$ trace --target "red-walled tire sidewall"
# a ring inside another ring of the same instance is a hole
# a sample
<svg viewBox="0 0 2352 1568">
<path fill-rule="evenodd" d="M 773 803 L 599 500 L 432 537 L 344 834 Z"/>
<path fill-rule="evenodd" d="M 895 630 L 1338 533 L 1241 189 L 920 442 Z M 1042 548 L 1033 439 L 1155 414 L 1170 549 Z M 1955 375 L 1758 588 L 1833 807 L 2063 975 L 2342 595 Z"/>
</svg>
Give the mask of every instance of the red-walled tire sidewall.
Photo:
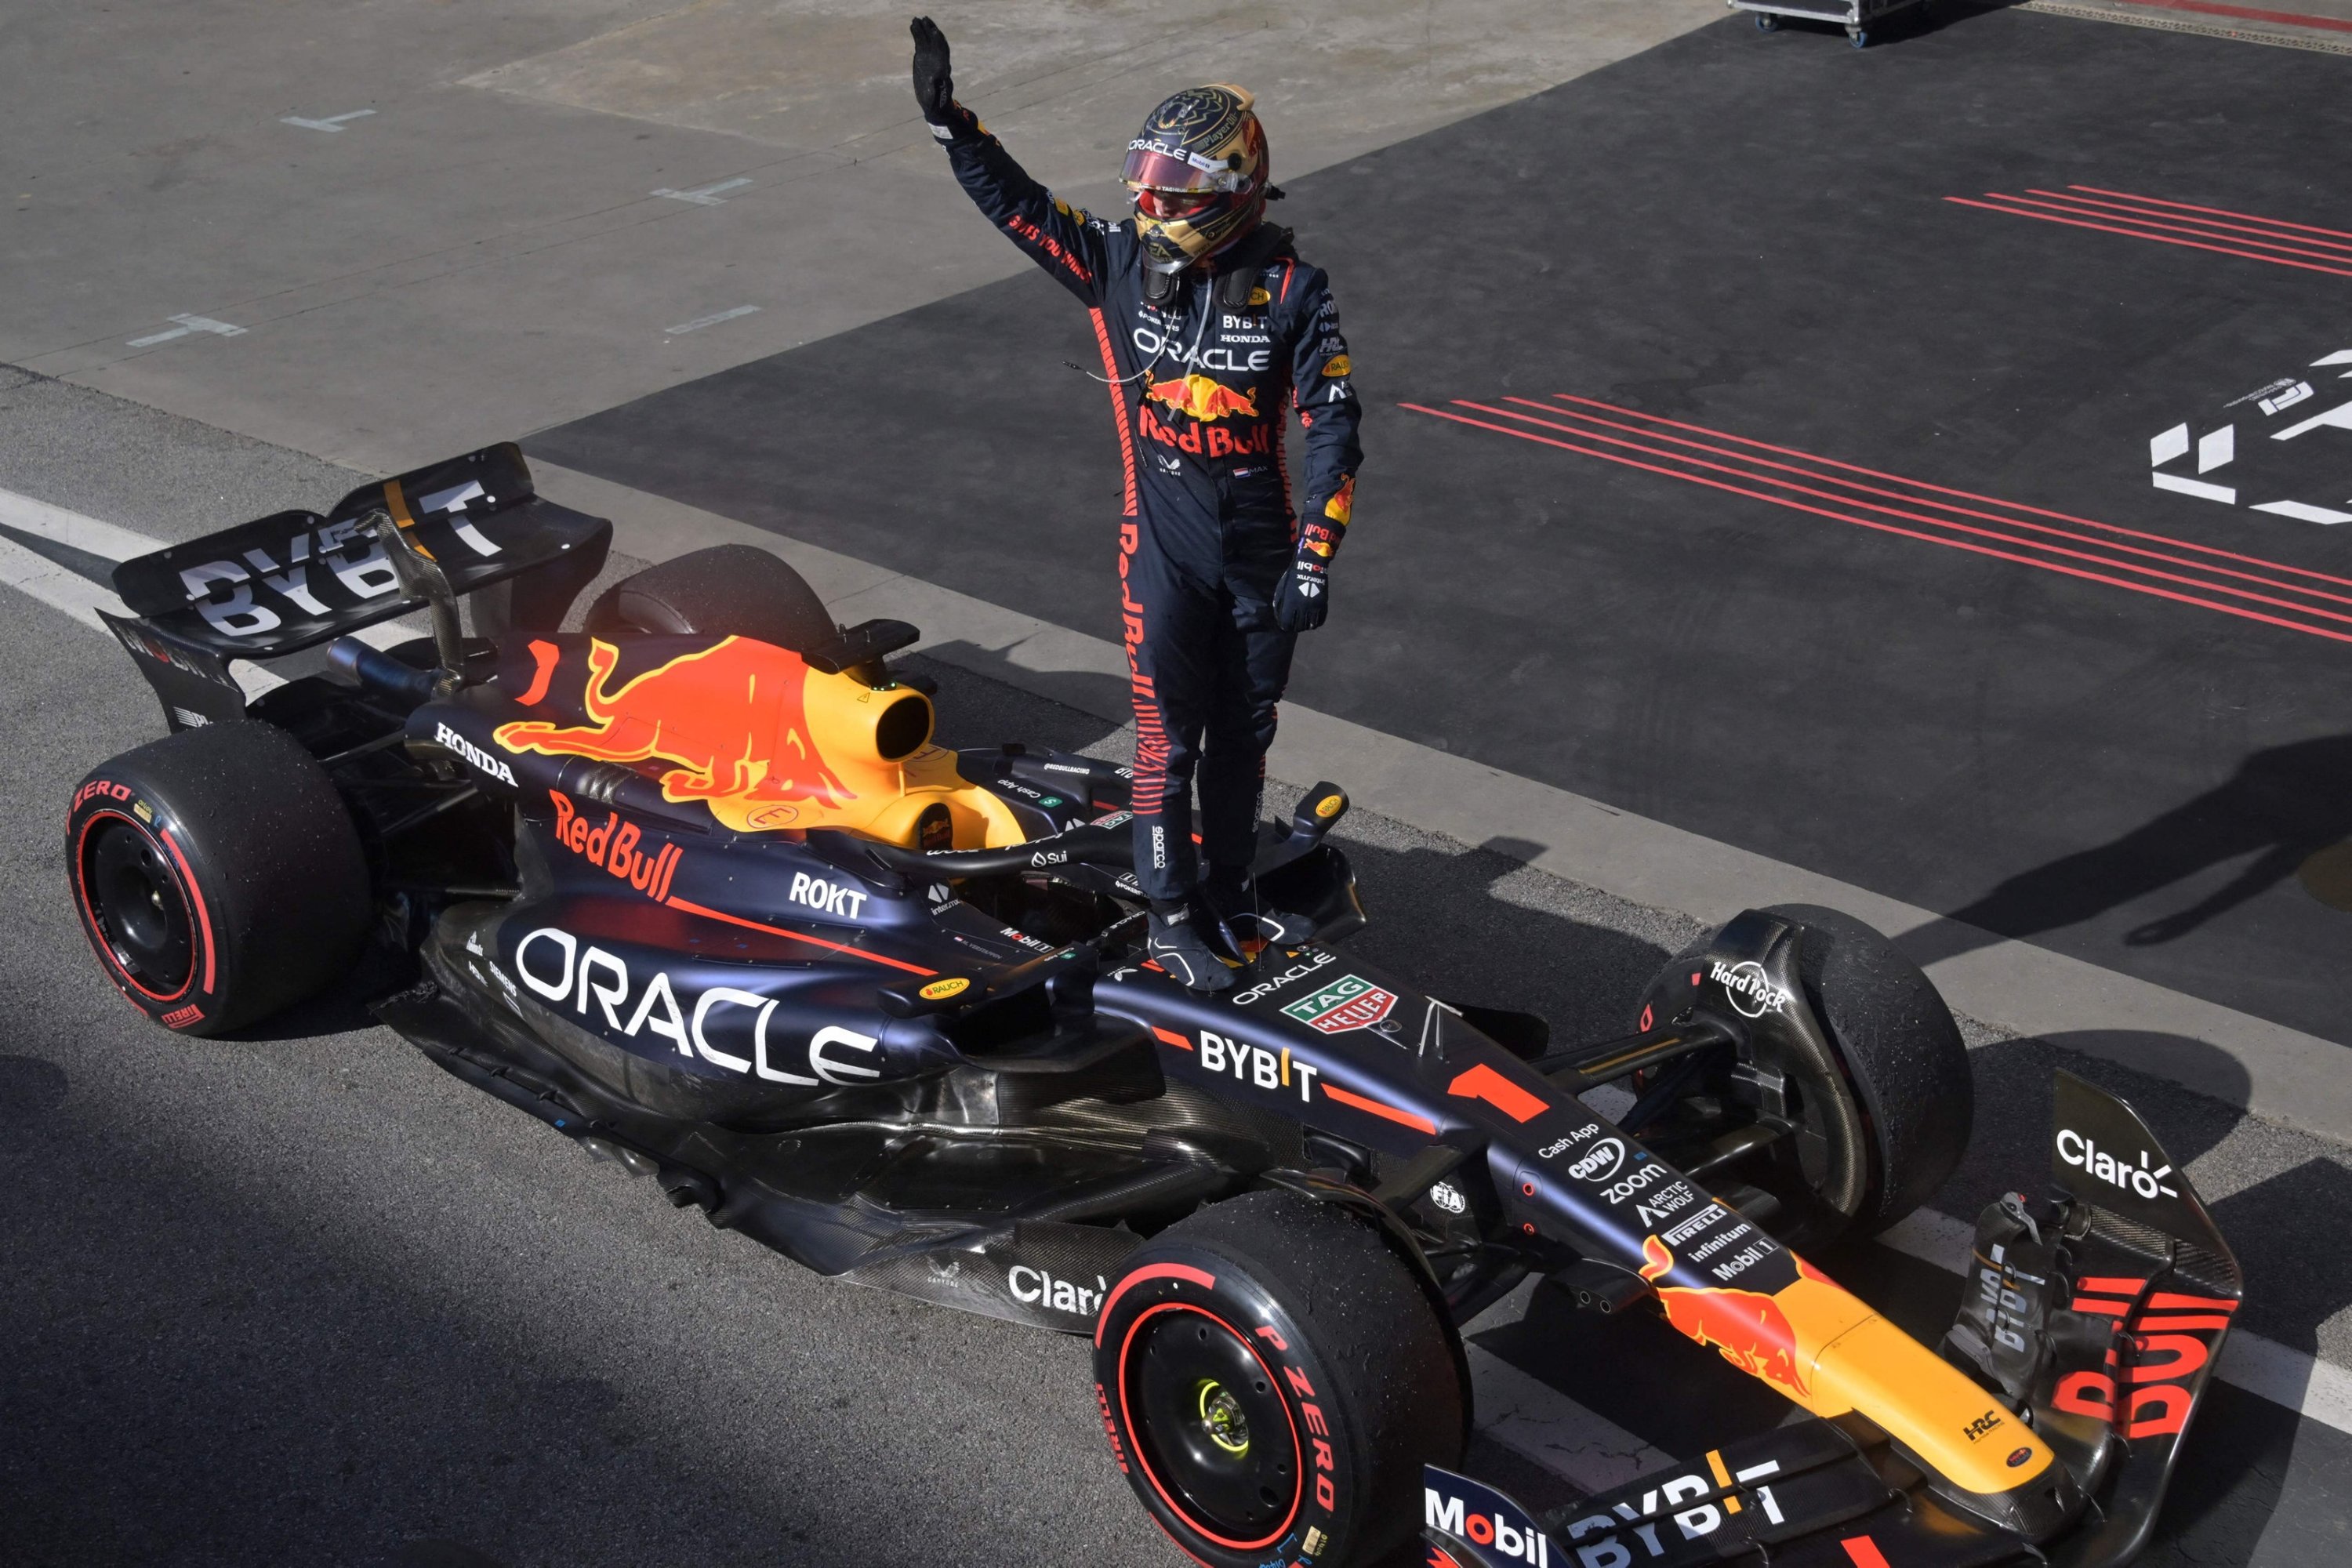
<svg viewBox="0 0 2352 1568">
<path fill-rule="evenodd" d="M 1287 1279 L 1264 1232 L 1247 1247 L 1227 1246 L 1214 1233 L 1188 1237 L 1189 1221 L 1145 1245 L 1117 1282 L 1098 1320 L 1095 1355 L 1097 1407 L 1115 1460 L 1155 1522 L 1191 1557 L 1213 1568 L 1258 1568 L 1265 1563 L 1369 1563 L 1393 1549 L 1417 1521 L 1423 1463 L 1457 1464 L 1464 1405 L 1450 1338 L 1402 1261 L 1363 1223 L 1309 1199 L 1258 1193 L 1213 1208 L 1258 1205 L 1263 1214 L 1306 1220 L 1326 1230 L 1297 1237 L 1300 1268 Z M 1221 1533 L 1193 1513 L 1150 1458 L 1160 1445 L 1137 1427 L 1150 1419 L 1136 1394 L 1129 1360 L 1151 1325 L 1176 1312 L 1189 1322 L 1213 1323 L 1246 1345 L 1279 1395 L 1297 1459 L 1289 1511 L 1277 1529 L 1247 1538 Z M 1380 1304 L 1348 1322 L 1315 1317 L 1335 1295 Z M 1328 1276 L 1318 1278 L 1316 1248 L 1329 1243 L 1332 1226 L 1350 1228 Z"/>
</svg>

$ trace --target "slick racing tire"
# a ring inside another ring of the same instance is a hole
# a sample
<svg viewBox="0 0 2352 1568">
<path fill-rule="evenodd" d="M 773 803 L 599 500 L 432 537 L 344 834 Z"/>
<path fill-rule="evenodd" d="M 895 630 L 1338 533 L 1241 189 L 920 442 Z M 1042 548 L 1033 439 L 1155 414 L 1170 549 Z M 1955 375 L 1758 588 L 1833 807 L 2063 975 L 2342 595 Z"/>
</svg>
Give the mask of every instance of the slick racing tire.
<svg viewBox="0 0 2352 1568">
<path fill-rule="evenodd" d="M 747 545 L 727 544 L 693 551 L 617 582 L 596 599 L 584 618 L 585 630 L 597 637 L 630 632 L 667 635 L 733 634 L 801 653 L 835 638 L 839 632 L 820 598 L 795 569 L 771 553 Z"/>
<path fill-rule="evenodd" d="M 1451 1333 L 1420 1282 L 1377 1229 L 1334 1205 L 1292 1193 L 1257 1192 L 1214 1205 L 1171 1226 L 1133 1253 L 1098 1317 L 1095 1357 L 1099 1409 L 1117 1461 L 1147 1510 L 1182 1551 L 1213 1568 L 1246 1568 L 1309 1559 L 1320 1568 L 1380 1563 L 1418 1527 L 1423 1465 L 1456 1465 L 1465 1441 L 1467 1407 Z"/>
<path fill-rule="evenodd" d="M 1913 1212 L 1936 1193 L 1957 1167 L 1971 1137 L 1974 1081 L 1962 1036 L 1940 994 L 1914 963 L 1871 926 L 1833 908 L 1786 904 L 1764 911 L 1804 926 L 1798 963 L 1802 987 L 1845 1069 L 1861 1109 L 1871 1179 L 1862 1208 L 1849 1219 L 1843 1234 L 1857 1237 L 1874 1235 Z"/>
<path fill-rule="evenodd" d="M 89 773 L 71 799 L 65 838 L 68 885 L 83 929 L 110 979 L 142 1012 L 179 1032 L 213 1037 L 258 1020 L 318 992 L 353 964 L 373 913 L 367 863 L 354 825 L 327 773 L 289 733 L 265 722 L 238 721 L 179 732 L 124 753 Z"/>
<path fill-rule="evenodd" d="M 1801 1141 L 1812 1139 L 1820 1151 L 1810 1162 L 1790 1140 L 1708 1173 L 1705 1184 L 1720 1194 L 1744 1184 L 1762 1189 L 1780 1204 L 1763 1223 L 1780 1241 L 1802 1250 L 1876 1234 L 1912 1212 L 1937 1191 L 1958 1163 L 1972 1127 L 1973 1081 L 1964 1042 L 1940 994 L 1914 963 L 1875 930 L 1841 911 L 1817 905 L 1783 905 L 1762 911 L 1800 924 L 1799 980 L 1811 1011 L 1822 1023 L 1843 1073 L 1838 1083 L 1813 1083 L 1801 1067 L 1790 1088 Z M 1732 1129 L 1695 1108 L 1735 1104 L 1738 1099 L 1720 1074 L 1696 1083 L 1700 1094 L 1636 1134 L 1677 1153 Z M 1824 1192 L 1833 1172 L 1862 1172 L 1861 1201 L 1851 1214 L 1840 1211 Z M 1858 1112 L 1848 1137 L 1820 1102 L 1835 1094 L 1850 1099 Z M 1669 974 L 1706 952 L 1709 942 L 1701 940 L 1669 963 Z"/>
</svg>

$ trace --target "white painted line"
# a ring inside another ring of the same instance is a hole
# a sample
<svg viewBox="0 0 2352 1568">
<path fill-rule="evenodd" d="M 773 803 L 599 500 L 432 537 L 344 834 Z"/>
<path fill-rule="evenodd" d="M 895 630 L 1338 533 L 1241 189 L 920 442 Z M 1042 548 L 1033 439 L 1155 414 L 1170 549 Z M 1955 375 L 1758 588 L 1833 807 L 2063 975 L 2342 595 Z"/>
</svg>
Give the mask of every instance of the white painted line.
<svg viewBox="0 0 2352 1568">
<path fill-rule="evenodd" d="M 651 192 L 651 195 L 706 205 L 724 205 L 724 195 L 750 185 L 754 182 L 749 177 L 738 177 L 690 191 L 680 191 L 665 188 Z"/>
<path fill-rule="evenodd" d="M 2236 493 L 2234 489 L 2158 472 L 2151 475 L 2152 481 L 2156 488 L 2228 504 L 2235 504 Z"/>
<path fill-rule="evenodd" d="M 2221 1380 L 2340 1432 L 2352 1433 L 2352 1372 L 2242 1329 L 2235 1329 L 2225 1342 L 2216 1374 Z M 1974 1226 L 1951 1215 L 1920 1209 L 1878 1237 L 1883 1245 L 1958 1275 L 1967 1275 L 1973 1243 Z"/>
<path fill-rule="evenodd" d="M 746 305 L 696 319 L 684 323 L 665 328 L 665 333 L 674 336 L 698 331 L 708 327 L 760 311 L 761 307 L 754 305 Z"/>
<path fill-rule="evenodd" d="M 0 582 L 73 617 L 114 640 L 97 612 L 128 617 L 131 612 L 109 587 L 94 583 L 11 540 L 0 537 Z M 162 548 L 167 542 L 11 491 L 0 489 L 0 524 L 61 542 L 110 560 L 122 561 Z M 229 668 L 249 701 L 286 681 L 252 660 L 235 660 Z M 420 629 L 406 616 L 363 628 L 352 636 L 374 647 L 386 647 L 416 637 Z"/>
<path fill-rule="evenodd" d="M 2352 512 L 2343 512 L 2290 500 L 2255 504 L 2252 510 L 2300 521 L 2327 525 L 2352 522 Z"/>
<path fill-rule="evenodd" d="M 2040 947 L 1954 923 L 1917 906 L 1301 706 L 1286 705 L 1269 770 L 1292 783 L 1327 778 L 1346 783 L 1355 799 L 1383 815 L 1472 845 L 1486 845 L 1557 876 L 1713 924 L 1745 908 L 1799 901 L 1835 906 L 1918 949 L 1928 973 L 1955 1009 L 2023 1037 L 2064 1036 L 2068 1048 L 2112 1060 L 2332 1141 L 2352 1141 L 2352 1055 L 2336 1043 Z M 770 551 L 795 566 L 845 619 L 887 616 L 920 626 L 932 655 L 1115 722 L 1127 719 L 1128 670 L 1120 647 L 869 563 L 536 458 L 531 465 L 541 494 L 616 522 L 616 548 L 655 562 L 714 542 L 742 542 Z"/>
<path fill-rule="evenodd" d="M 168 318 L 178 325 L 167 331 L 127 342 L 126 346 L 143 347 L 155 345 L 200 332 L 226 336 L 244 335 L 247 329 L 210 319 L 193 315 L 183 314 Z"/>
<path fill-rule="evenodd" d="M 120 561 L 154 551 L 161 542 L 141 532 L 101 521 L 35 499 L 0 489 L 0 525 L 50 540 L 110 560 Z"/>
<path fill-rule="evenodd" d="M 298 127 L 330 132 L 341 133 L 345 128 L 346 122 L 374 115 L 376 111 L 370 108 L 320 119 L 289 116 L 280 118 L 280 122 Z"/>
</svg>

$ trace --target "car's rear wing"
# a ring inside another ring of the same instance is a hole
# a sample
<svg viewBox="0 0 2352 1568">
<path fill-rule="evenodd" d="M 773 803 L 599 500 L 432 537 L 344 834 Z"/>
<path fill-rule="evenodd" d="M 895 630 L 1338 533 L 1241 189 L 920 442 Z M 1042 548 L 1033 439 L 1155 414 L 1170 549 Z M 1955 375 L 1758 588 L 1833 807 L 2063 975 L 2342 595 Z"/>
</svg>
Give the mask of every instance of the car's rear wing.
<svg viewBox="0 0 2352 1568">
<path fill-rule="evenodd" d="M 2049 1197 L 2036 1203 L 2011 1194 L 1983 1214 L 1958 1315 L 1942 1350 L 1986 1390 L 1986 1414 L 1969 1432 L 1995 1444 L 2017 1441 L 2004 1414 L 2021 1415 L 2063 1465 L 2038 1498 L 2004 1518 L 1989 1517 L 1860 1412 L 1790 1423 L 1548 1515 L 1536 1516 L 1494 1489 L 1433 1467 L 1424 1473 L 1423 1523 L 1433 1565 L 1486 1568 L 1686 1568 L 1738 1558 L 1830 1568 L 2006 1563 L 2117 1568 L 2144 1547 L 2195 1409 L 2200 1404 L 2242 1295 L 2241 1269 L 2189 1182 L 2128 1105 L 2063 1070 L 2057 1074 Z"/>
<path fill-rule="evenodd" d="M 520 448 L 509 441 L 358 488 L 324 515 L 298 510 L 280 512 L 119 563 L 112 584 L 133 616 L 105 617 L 158 692 L 173 729 L 242 715 L 245 698 L 226 669 L 231 659 L 274 659 L 428 606 L 425 597 L 407 589 L 375 530 L 389 524 L 439 568 L 458 596 L 511 583 L 498 618 L 501 627 L 553 627 L 575 595 L 600 572 L 610 543 L 611 523 L 540 498 Z"/>
</svg>

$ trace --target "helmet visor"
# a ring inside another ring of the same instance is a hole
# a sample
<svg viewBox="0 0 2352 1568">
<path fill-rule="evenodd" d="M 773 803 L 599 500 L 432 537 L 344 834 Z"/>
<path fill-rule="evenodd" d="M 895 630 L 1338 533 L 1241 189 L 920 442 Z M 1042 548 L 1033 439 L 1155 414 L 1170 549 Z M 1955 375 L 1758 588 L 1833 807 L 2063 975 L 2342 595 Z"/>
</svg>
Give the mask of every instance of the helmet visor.
<svg viewBox="0 0 2352 1568">
<path fill-rule="evenodd" d="M 1120 179 L 1130 187 L 1172 192 L 1223 193 L 1244 188 L 1246 180 L 1223 162 L 1187 153 L 1162 144 L 1139 140 L 1130 144 Z"/>
</svg>

